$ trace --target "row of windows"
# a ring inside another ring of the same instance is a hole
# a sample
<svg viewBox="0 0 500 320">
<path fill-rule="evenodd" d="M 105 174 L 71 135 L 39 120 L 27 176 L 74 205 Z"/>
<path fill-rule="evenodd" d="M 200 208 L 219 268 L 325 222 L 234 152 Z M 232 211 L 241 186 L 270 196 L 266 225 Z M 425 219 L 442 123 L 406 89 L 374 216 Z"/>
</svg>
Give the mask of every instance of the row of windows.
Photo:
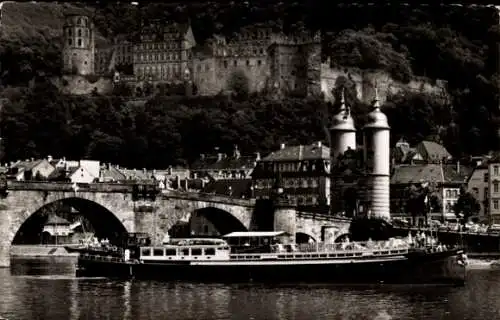
<svg viewBox="0 0 500 320">
<path fill-rule="evenodd" d="M 453 189 L 455 190 L 446 190 L 445 192 L 446 198 L 458 198 L 459 194 L 459 190 L 457 189 Z"/>
<path fill-rule="evenodd" d="M 262 163 L 262 166 L 265 171 L 284 172 L 313 172 L 321 169 L 321 165 L 328 166 L 330 161 L 320 162 L 320 166 L 316 161 L 304 161 L 300 162 L 285 163 L 277 162 L 268 162 Z"/>
<path fill-rule="evenodd" d="M 215 255 L 215 248 L 189 248 L 175 249 L 155 248 L 154 247 L 152 251 L 150 248 L 141 248 L 141 256 L 151 256 L 151 252 L 153 256 L 176 256 L 179 249 L 179 255 L 187 256 L 191 255 L 193 256 L 208 255 L 212 256 Z"/>
<path fill-rule="evenodd" d="M 83 43 L 82 39 L 78 38 L 75 45 L 77 46 L 75 47 L 79 47 L 83 48 L 84 46 L 84 41 Z M 68 39 L 68 45 L 71 46 L 73 45 L 73 39 Z"/>
<path fill-rule="evenodd" d="M 246 60 L 246 66 L 248 67 L 252 66 L 250 60 Z M 224 68 L 228 68 L 229 64 L 229 62 L 228 61 L 224 61 Z M 238 61 L 236 60 L 233 61 L 233 66 L 236 67 L 238 66 Z M 262 65 L 262 61 L 261 60 L 257 60 L 257 66 L 261 66 Z"/>
<path fill-rule="evenodd" d="M 143 62 L 154 61 L 158 61 L 177 60 L 182 59 L 183 54 L 178 52 L 174 52 L 176 53 L 171 53 L 147 54 L 143 54 L 141 53 L 140 55 L 136 54 L 134 56 L 135 61 Z M 190 54 L 188 54 L 189 58 Z"/>
<path fill-rule="evenodd" d="M 181 66 L 178 64 L 170 64 L 172 65 L 152 66 L 140 67 L 136 69 L 138 75 L 142 76 L 143 75 L 161 75 L 161 78 L 165 78 L 169 76 L 170 75 L 180 75 L 181 71 Z"/>
<path fill-rule="evenodd" d="M 78 37 L 82 37 L 84 33 L 86 37 L 89 37 L 89 29 L 85 29 L 84 28 L 85 32 L 82 32 L 82 29 L 78 28 L 76 32 L 76 36 Z M 68 36 L 71 37 L 73 36 L 73 32 L 71 28 L 69 28 L 67 32 Z"/>
<path fill-rule="evenodd" d="M 143 50 L 159 50 L 176 49 L 180 49 L 182 46 L 180 42 L 179 42 L 171 41 L 173 42 L 155 43 L 145 43 L 137 45 L 135 45 L 135 49 L 136 51 Z"/>
<path fill-rule="evenodd" d="M 283 187 L 288 188 L 318 188 L 319 186 L 319 181 L 318 179 L 310 178 L 306 178 L 304 179 L 283 179 Z M 272 188 L 274 184 L 275 181 L 271 179 L 268 179 L 264 180 L 257 180 L 255 184 L 255 188 L 258 189 L 265 189 Z"/>
</svg>

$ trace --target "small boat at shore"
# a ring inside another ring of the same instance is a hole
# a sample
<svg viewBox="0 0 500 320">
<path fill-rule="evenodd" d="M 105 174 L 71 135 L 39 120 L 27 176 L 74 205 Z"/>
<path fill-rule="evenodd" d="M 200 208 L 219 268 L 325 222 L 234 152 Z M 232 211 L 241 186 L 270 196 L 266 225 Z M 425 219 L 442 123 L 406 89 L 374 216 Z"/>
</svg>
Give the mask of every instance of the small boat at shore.
<svg viewBox="0 0 500 320">
<path fill-rule="evenodd" d="M 148 237 L 133 234 L 118 254 L 90 251 L 80 251 L 77 268 L 77 276 L 90 276 L 164 280 L 168 281 L 233 282 L 305 282 L 349 284 L 353 283 L 370 284 L 374 283 L 415 284 L 465 284 L 467 258 L 462 249 L 458 247 L 450 248 L 443 246 L 416 246 L 400 239 L 391 239 L 387 241 L 350 242 L 336 243 L 310 243 L 298 245 L 291 241 L 289 235 L 282 231 L 271 232 L 233 232 L 220 238 L 196 238 L 174 239 L 159 246 L 152 246 Z"/>
</svg>

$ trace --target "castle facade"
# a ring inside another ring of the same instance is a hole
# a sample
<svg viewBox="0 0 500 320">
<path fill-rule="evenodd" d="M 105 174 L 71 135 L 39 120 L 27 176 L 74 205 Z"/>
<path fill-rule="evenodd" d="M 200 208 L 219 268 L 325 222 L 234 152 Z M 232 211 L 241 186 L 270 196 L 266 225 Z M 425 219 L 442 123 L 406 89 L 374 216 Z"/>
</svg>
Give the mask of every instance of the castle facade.
<svg viewBox="0 0 500 320">
<path fill-rule="evenodd" d="M 160 84 L 183 84 L 192 86 L 198 95 L 213 95 L 223 92 L 237 90 L 237 86 L 246 86 L 249 92 L 264 92 L 279 96 L 294 94 L 306 96 L 323 94 L 326 100 L 333 100 L 331 89 L 337 86 L 342 78 L 347 78 L 356 83 L 358 98 L 367 102 L 373 97 L 373 88 L 377 86 L 382 103 L 390 95 L 404 89 L 417 90 L 434 93 L 441 95 L 446 94 L 445 83 L 429 84 L 425 81 L 414 80 L 409 84 L 402 84 L 393 80 L 387 73 L 332 68 L 329 61 L 321 63 L 321 34 L 308 32 L 286 35 L 266 25 L 255 25 L 244 27 L 233 37 L 214 35 L 203 44 L 197 44 L 190 23 L 174 23 L 166 25 L 154 21 L 141 27 L 141 32 L 135 40 L 126 40 L 124 36 L 115 38 L 112 44 L 97 47 L 94 40 L 95 30 L 90 18 L 82 15 L 68 15 L 64 26 L 63 69 L 67 74 L 113 76 L 115 82 L 127 82 L 135 88 L 142 88 L 146 82 L 156 86 Z M 115 73 L 116 68 L 121 65 L 130 65 L 134 75 L 128 75 Z"/>
</svg>

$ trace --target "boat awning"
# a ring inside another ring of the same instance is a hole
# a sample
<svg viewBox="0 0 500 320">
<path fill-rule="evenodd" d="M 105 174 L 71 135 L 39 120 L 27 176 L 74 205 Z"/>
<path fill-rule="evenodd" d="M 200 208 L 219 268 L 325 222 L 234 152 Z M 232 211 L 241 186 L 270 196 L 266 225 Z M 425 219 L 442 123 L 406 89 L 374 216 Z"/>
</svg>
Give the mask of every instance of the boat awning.
<svg viewBox="0 0 500 320">
<path fill-rule="evenodd" d="M 287 232 L 283 231 L 256 231 L 254 232 L 234 232 L 224 235 L 223 238 L 232 238 L 241 237 L 239 238 L 248 237 L 272 237 L 284 235 L 289 235 Z"/>
</svg>

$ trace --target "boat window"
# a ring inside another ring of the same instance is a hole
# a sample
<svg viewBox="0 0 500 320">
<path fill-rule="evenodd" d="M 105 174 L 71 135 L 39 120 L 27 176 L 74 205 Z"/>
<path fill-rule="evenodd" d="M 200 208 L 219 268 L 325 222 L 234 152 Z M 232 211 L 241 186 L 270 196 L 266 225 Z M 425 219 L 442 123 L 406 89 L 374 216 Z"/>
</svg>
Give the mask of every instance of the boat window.
<svg viewBox="0 0 500 320">
<path fill-rule="evenodd" d="M 176 254 L 176 249 L 166 249 L 166 255 L 169 256 L 175 256 Z"/>
<path fill-rule="evenodd" d="M 145 256 L 150 256 L 151 254 L 151 250 L 148 248 L 143 248 L 142 251 L 142 255 Z"/>
<path fill-rule="evenodd" d="M 182 255 L 188 256 L 189 254 L 189 248 L 186 248 L 182 249 Z"/>
<path fill-rule="evenodd" d="M 194 256 L 198 256 L 202 254 L 202 249 L 200 248 L 192 248 L 191 250 L 191 254 Z"/>
<path fill-rule="evenodd" d="M 215 255 L 215 249 L 213 248 L 205 248 L 205 255 Z"/>
<path fill-rule="evenodd" d="M 161 248 L 157 248 L 153 249 L 153 255 L 156 256 L 163 256 L 164 254 L 164 250 Z"/>
</svg>

